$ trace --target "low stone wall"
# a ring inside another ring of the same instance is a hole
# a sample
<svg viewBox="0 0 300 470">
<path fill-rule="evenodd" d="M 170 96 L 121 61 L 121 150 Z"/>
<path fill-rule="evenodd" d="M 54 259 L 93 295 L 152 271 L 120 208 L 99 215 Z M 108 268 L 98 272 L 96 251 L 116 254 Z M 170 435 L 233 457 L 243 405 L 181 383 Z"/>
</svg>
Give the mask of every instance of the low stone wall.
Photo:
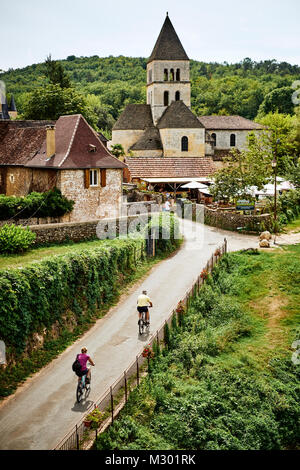
<svg viewBox="0 0 300 470">
<path fill-rule="evenodd" d="M 0 220 L 0 227 L 6 224 L 13 225 L 11 224 L 18 225 L 27 226 L 36 225 L 40 225 L 57 223 L 61 223 L 68 222 L 70 218 L 70 214 L 66 214 L 66 215 L 59 217 L 34 218 L 13 220 L 13 218 L 8 220 Z"/>
<path fill-rule="evenodd" d="M 149 219 L 148 213 L 142 215 L 134 215 L 126 217 L 122 217 L 109 219 L 99 219 L 82 222 L 70 222 L 51 224 L 32 225 L 28 227 L 37 235 L 35 242 L 36 245 L 51 243 L 62 243 L 68 241 L 72 241 L 76 242 L 100 238 L 114 238 L 120 234 L 124 234 L 135 231 L 137 224 L 145 225 Z"/>
<path fill-rule="evenodd" d="M 233 230 L 242 229 L 249 232 L 260 232 L 266 230 L 271 230 L 271 214 L 255 215 L 244 215 L 237 212 L 226 211 L 218 210 L 211 209 L 205 206 L 204 209 L 204 223 L 212 226 L 227 230 Z"/>
</svg>

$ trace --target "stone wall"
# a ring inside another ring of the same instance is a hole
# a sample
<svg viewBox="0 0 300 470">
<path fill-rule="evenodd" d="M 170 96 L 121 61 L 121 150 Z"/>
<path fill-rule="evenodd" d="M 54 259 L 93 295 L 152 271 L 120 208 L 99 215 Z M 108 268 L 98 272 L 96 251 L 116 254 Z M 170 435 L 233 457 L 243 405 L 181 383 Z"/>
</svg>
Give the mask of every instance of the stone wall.
<svg viewBox="0 0 300 470">
<path fill-rule="evenodd" d="M 244 215 L 237 212 L 232 212 L 221 210 L 215 210 L 204 206 L 204 223 L 212 226 L 227 230 L 236 230 L 240 228 L 244 229 L 244 231 L 253 232 L 260 232 L 266 230 L 271 230 L 271 214 L 255 215 Z"/>
<path fill-rule="evenodd" d="M 135 231 L 138 223 L 145 224 L 148 220 L 148 214 L 141 215 L 132 215 L 127 217 L 123 217 L 107 219 L 97 219 L 88 221 L 38 225 L 28 226 L 37 236 L 34 244 L 61 243 L 71 241 L 77 242 L 99 238 L 106 238 L 101 235 L 105 232 L 108 234 L 107 238 L 113 238 L 114 238 L 120 234 L 124 234 Z"/>
<path fill-rule="evenodd" d="M 200 128 L 190 129 L 182 128 L 184 129 L 160 129 L 160 134 L 164 149 L 164 156 L 167 157 L 192 157 L 190 156 L 205 157 L 205 132 L 204 128 Z M 181 140 L 184 135 L 188 138 L 188 151 L 181 151 Z"/>
<path fill-rule="evenodd" d="M 129 148 L 134 144 L 135 144 L 144 132 L 144 129 L 140 129 L 136 130 L 113 130 L 112 133 L 112 139 L 110 142 L 110 146 L 118 144 L 121 144 L 124 149 L 125 153 L 128 154 Z"/>
<path fill-rule="evenodd" d="M 16 196 L 18 197 L 27 195 L 31 192 L 43 192 L 47 191 L 56 185 L 57 177 L 57 170 L 47 169 L 34 169 L 15 166 L 10 167 L 6 167 L 0 168 L 0 193 L 9 196 Z"/>
<path fill-rule="evenodd" d="M 209 130 L 209 134 L 216 133 L 216 144 L 215 149 L 226 149 L 230 150 L 235 148 L 239 150 L 243 150 L 247 148 L 247 138 L 249 133 L 253 132 L 257 136 L 261 135 L 261 131 L 237 130 Z M 230 137 L 233 133 L 236 137 L 236 147 L 230 147 Z"/>
<path fill-rule="evenodd" d="M 61 190 L 62 194 L 68 198 L 76 202 L 70 215 L 70 221 L 81 221 L 104 217 L 118 217 L 122 196 L 122 170 L 118 169 L 106 169 L 106 186 L 102 187 L 100 186 L 85 188 L 84 183 L 84 170 L 64 170 L 60 171 L 57 187 Z M 100 174 L 99 179 L 100 182 Z"/>
</svg>

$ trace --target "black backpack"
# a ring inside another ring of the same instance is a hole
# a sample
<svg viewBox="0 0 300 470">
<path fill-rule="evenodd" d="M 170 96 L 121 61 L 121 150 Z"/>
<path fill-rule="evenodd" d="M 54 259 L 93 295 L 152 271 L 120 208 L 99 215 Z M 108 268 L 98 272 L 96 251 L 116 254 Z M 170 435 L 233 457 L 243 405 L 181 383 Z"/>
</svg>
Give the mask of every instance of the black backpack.
<svg viewBox="0 0 300 470">
<path fill-rule="evenodd" d="M 78 355 L 77 355 L 75 360 L 73 364 L 72 365 L 72 370 L 76 373 L 77 377 L 81 371 L 81 365 L 78 359 Z"/>
</svg>

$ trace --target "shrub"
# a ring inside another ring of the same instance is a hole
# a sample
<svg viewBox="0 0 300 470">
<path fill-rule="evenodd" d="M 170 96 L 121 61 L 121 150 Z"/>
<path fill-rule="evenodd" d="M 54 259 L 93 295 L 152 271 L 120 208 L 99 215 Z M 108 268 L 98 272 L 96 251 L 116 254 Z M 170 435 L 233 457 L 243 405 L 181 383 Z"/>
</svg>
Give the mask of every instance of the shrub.
<svg viewBox="0 0 300 470">
<path fill-rule="evenodd" d="M 24 197 L 20 197 L 0 195 L 0 220 L 7 220 L 13 218 L 16 220 L 21 219 L 26 219 L 32 217 L 58 217 L 63 215 L 72 211 L 74 205 L 74 201 L 68 199 L 62 195 L 60 189 L 55 188 L 43 193 L 33 192 Z"/>
<path fill-rule="evenodd" d="M 28 227 L 26 229 L 21 226 L 18 226 L 5 224 L 0 230 L 0 253 L 6 253 L 8 254 L 22 252 L 26 251 L 33 243 L 36 237 L 36 234 L 30 231 Z"/>
</svg>

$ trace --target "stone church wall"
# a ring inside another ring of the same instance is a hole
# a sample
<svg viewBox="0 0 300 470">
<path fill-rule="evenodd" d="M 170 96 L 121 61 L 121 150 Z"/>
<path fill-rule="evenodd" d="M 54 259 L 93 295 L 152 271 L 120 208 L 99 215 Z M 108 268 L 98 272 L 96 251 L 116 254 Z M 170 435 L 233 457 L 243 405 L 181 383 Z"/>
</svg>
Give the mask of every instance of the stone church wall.
<svg viewBox="0 0 300 470">
<path fill-rule="evenodd" d="M 164 149 L 164 157 L 189 157 L 194 156 L 205 157 L 204 129 L 199 128 L 197 129 L 160 129 L 160 134 Z M 183 136 L 188 137 L 188 151 L 181 151 L 181 140 Z"/>
</svg>

